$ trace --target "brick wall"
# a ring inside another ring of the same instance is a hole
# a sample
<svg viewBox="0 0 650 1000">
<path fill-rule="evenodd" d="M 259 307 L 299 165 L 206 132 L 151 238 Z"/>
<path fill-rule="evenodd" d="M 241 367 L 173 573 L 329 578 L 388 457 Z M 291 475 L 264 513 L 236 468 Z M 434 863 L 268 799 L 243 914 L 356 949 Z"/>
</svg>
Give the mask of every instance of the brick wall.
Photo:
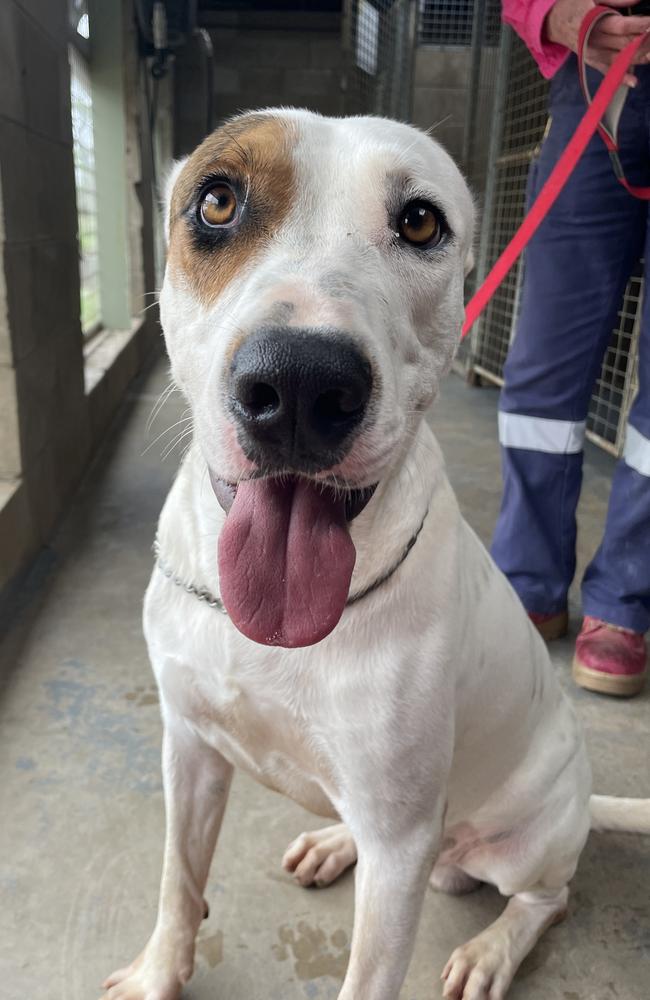
<svg viewBox="0 0 650 1000">
<path fill-rule="evenodd" d="M 435 125 L 431 133 L 457 160 L 461 157 L 464 125 L 466 115 L 467 87 L 469 77 L 471 52 L 470 47 L 444 50 L 433 46 L 420 45 L 416 53 L 413 107 L 413 122 L 426 130 Z"/>
<path fill-rule="evenodd" d="M 467 123 L 468 103 L 468 87 L 471 68 L 472 51 L 469 46 L 442 48 L 430 45 L 420 45 L 416 51 L 413 110 L 413 122 L 424 129 L 432 128 L 431 133 L 458 162 L 462 159 L 464 131 Z M 483 121 L 478 121 L 470 152 L 470 163 L 461 165 L 474 177 L 482 177 L 486 168 L 490 132 Z M 481 84 L 485 88 L 479 91 L 479 108 L 490 108 L 493 99 L 494 77 L 497 48 L 483 50 Z"/>
<path fill-rule="evenodd" d="M 342 109 L 341 80 L 341 16 L 306 11 L 289 15 L 281 13 L 249 13 L 205 14 L 203 23 L 209 32 L 214 50 L 214 107 L 215 125 L 239 111 L 281 105 L 310 108 L 326 115 L 340 114 Z M 179 53 L 175 69 L 176 89 L 176 156 L 190 152 L 205 135 L 205 106 L 202 98 L 205 78 L 198 45 L 188 46 Z"/>
</svg>

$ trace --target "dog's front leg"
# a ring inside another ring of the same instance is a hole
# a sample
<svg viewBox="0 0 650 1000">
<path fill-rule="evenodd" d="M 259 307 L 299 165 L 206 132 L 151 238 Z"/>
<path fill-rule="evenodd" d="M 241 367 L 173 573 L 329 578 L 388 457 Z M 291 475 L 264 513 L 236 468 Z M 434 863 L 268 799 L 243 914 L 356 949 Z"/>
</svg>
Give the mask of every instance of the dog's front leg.
<svg viewBox="0 0 650 1000">
<path fill-rule="evenodd" d="M 439 846 L 443 808 L 441 803 L 427 819 L 394 835 L 378 836 L 371 830 L 355 829 L 358 853 L 355 883 L 355 912 L 350 963 L 338 1000 L 397 1000 L 410 960 L 427 882 Z"/>
<path fill-rule="evenodd" d="M 233 767 L 216 751 L 209 747 L 190 730 L 185 720 L 167 714 L 163 741 L 163 776 L 166 812 L 166 838 L 157 922 L 151 938 L 141 955 L 129 966 L 114 973 L 104 983 L 108 1000 L 178 1000 L 183 984 L 193 975 L 195 936 L 207 910 L 203 894 L 228 795 Z"/>
</svg>

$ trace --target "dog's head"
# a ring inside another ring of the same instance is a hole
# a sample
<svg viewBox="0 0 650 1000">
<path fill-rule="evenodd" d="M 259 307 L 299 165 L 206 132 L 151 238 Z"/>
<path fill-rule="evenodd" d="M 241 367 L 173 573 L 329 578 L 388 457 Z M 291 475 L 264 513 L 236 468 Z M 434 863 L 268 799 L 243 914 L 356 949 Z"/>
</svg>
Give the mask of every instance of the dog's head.
<svg viewBox="0 0 650 1000">
<path fill-rule="evenodd" d="M 197 440 L 208 465 L 216 495 L 228 514 L 219 544 L 221 594 L 238 628 L 256 641 L 292 646 L 316 642 L 334 628 L 346 601 L 355 556 L 347 525 L 368 501 L 378 483 L 394 473 L 457 348 L 463 315 L 463 280 L 471 255 L 473 212 L 469 190 L 452 160 L 436 142 L 409 126 L 378 118 L 327 119 L 308 112 L 282 109 L 244 115 L 214 132 L 171 174 L 167 202 L 168 262 L 161 297 L 162 319 L 174 377 L 190 401 Z"/>
</svg>

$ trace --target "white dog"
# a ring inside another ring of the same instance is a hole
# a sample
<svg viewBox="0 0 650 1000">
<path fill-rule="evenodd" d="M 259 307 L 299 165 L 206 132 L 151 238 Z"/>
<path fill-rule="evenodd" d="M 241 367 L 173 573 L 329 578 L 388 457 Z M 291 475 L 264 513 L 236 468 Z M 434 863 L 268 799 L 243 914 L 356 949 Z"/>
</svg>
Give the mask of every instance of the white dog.
<svg viewBox="0 0 650 1000">
<path fill-rule="evenodd" d="M 193 970 L 195 934 L 205 913 L 204 890 L 235 765 L 337 825 L 297 838 L 283 862 L 302 884 L 326 885 L 357 860 L 352 954 L 339 1000 L 396 1000 L 406 973 L 427 881 L 451 893 L 488 881 L 510 900 L 496 923 L 453 953 L 443 973 L 445 998 L 502 1000 L 519 964 L 546 928 L 565 913 L 568 888 L 591 825 L 650 831 L 650 806 L 634 800 L 590 799 L 590 771 L 580 726 L 556 682 L 546 649 L 515 595 L 459 512 L 436 444 L 423 418 L 457 347 L 463 314 L 463 277 L 472 253 L 473 205 L 467 186 L 451 159 L 434 141 L 409 126 L 376 118 L 333 119 L 281 108 L 242 116 L 215 132 L 173 172 L 167 206 L 169 255 L 160 307 L 174 378 L 189 400 L 196 434 L 160 517 L 156 567 L 145 599 L 145 632 L 162 703 L 167 837 L 157 925 L 142 955 L 105 982 L 109 1000 L 176 1000 Z"/>
</svg>

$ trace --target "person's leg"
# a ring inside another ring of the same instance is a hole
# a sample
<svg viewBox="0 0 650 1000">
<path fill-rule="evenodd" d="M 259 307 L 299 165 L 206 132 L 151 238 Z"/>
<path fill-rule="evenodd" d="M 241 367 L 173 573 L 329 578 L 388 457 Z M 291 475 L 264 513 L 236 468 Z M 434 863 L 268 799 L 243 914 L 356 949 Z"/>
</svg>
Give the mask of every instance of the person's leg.
<svg viewBox="0 0 650 1000">
<path fill-rule="evenodd" d="M 517 332 L 505 366 L 505 384 L 500 399 L 499 434 L 502 452 L 504 492 L 491 552 L 530 613 L 553 614 L 565 609 L 568 589 L 575 571 L 575 513 L 581 484 L 583 439 L 589 400 L 612 330 L 628 276 L 642 250 L 647 206 L 628 195 L 616 180 L 603 141 L 595 135 L 568 184 L 527 249 L 521 311 Z M 570 64 L 558 84 L 551 105 L 553 121 L 536 166 L 531 195 L 535 196 L 549 175 L 585 110 L 574 65 Z M 632 177 L 647 184 L 649 171 L 643 165 L 644 116 L 634 108 L 626 108 L 621 125 L 623 157 Z"/>
<path fill-rule="evenodd" d="M 623 457 L 617 466 L 613 480 L 603 540 L 584 577 L 582 591 L 584 613 L 612 624 L 644 633 L 650 628 L 650 302 L 647 293 L 643 308 L 642 334 L 639 352 L 639 390 L 629 416 Z M 646 253 L 646 282 L 650 277 L 650 239 Z"/>
<path fill-rule="evenodd" d="M 631 696 L 642 690 L 646 672 L 646 646 L 643 636 L 650 626 L 650 297 L 646 293 L 643 306 L 638 371 L 639 383 L 638 392 L 629 416 L 623 457 L 617 466 L 613 480 L 603 540 L 583 579 L 582 594 L 585 622 L 576 643 L 573 673 L 576 682 L 587 689 L 614 695 Z M 650 230 L 645 249 L 646 285 L 650 277 Z"/>
</svg>

